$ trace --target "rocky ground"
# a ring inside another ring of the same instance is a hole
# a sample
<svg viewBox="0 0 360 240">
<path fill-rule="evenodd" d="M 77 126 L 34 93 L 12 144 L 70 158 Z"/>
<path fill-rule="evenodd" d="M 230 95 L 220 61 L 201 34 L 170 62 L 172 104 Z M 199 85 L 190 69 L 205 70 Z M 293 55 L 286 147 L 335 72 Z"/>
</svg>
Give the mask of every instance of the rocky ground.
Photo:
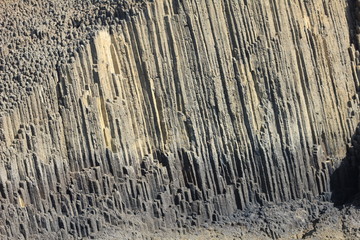
<svg viewBox="0 0 360 240">
<path fill-rule="evenodd" d="M 250 239 L 259 240 L 277 239 L 288 240 L 292 239 L 335 240 L 354 240 L 360 238 L 360 209 L 356 206 L 351 204 L 338 207 L 334 207 L 333 203 L 324 201 L 315 201 L 311 202 L 305 200 L 301 201 L 295 201 L 278 205 L 271 204 L 261 207 L 254 207 L 238 213 L 230 218 L 224 218 L 218 221 L 209 222 L 199 227 L 192 227 L 185 229 L 165 229 L 152 232 L 136 231 L 136 223 L 131 230 L 118 228 L 110 227 L 101 233 L 90 237 L 93 239 L 114 240 L 119 239 L 147 239 L 158 240 L 162 239 L 185 240 L 211 240 L 220 239 L 229 240 L 242 239 L 246 240 Z"/>
</svg>

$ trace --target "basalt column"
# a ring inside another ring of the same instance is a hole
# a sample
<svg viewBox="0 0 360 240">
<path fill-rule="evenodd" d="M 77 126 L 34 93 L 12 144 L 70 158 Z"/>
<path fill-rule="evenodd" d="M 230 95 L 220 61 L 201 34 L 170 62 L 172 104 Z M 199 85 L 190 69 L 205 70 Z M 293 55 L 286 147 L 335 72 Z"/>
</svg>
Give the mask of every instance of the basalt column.
<svg viewBox="0 0 360 240">
<path fill-rule="evenodd" d="M 297 1 L 275 0 L 260 1 L 226 0 L 180 1 L 161 0 L 148 3 L 137 13 L 95 31 L 90 41 L 79 45 L 69 61 L 49 66 L 45 82 L 35 83 L 31 94 L 23 97 L 21 103 L 0 113 L 0 234 L 11 238 L 22 237 L 30 239 L 45 235 L 51 238 L 85 237 L 102 229 L 107 224 L 127 226 L 131 229 L 144 229 L 149 230 L 197 225 L 206 221 L 215 221 L 222 215 L 226 216 L 251 205 L 267 202 L 277 203 L 293 199 L 312 198 L 330 192 L 330 176 L 346 153 L 346 144 L 353 133 L 359 121 L 359 103 L 358 54 L 349 29 L 349 4 L 345 1 Z"/>
</svg>

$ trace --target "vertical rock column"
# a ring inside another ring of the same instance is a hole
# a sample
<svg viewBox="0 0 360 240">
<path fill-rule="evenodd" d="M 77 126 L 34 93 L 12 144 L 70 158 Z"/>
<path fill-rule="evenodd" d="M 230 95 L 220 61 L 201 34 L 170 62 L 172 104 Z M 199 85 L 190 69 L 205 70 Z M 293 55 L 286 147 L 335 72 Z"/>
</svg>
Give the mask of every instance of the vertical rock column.
<svg viewBox="0 0 360 240">
<path fill-rule="evenodd" d="M 345 154 L 347 142 L 359 120 L 357 86 L 358 53 L 350 43 L 349 24 L 345 10 L 349 6 L 343 1 L 297 1 L 274 0 L 263 2 L 222 0 L 196 1 L 190 0 L 176 1 L 162 0 L 147 4 L 139 14 L 97 32 L 89 44 L 83 44 L 74 54 L 74 61 L 49 70 L 47 83 L 34 86 L 34 92 L 20 105 L 11 111 L 2 113 L 0 119 L 0 180 L 1 218 L 0 233 L 11 238 L 22 237 L 47 236 L 51 238 L 85 237 L 103 228 L 104 224 L 122 225 L 129 230 L 183 227 L 218 220 L 221 215 L 229 215 L 252 204 L 284 201 L 301 198 L 312 198 L 330 190 L 329 181 L 331 170 Z"/>
</svg>

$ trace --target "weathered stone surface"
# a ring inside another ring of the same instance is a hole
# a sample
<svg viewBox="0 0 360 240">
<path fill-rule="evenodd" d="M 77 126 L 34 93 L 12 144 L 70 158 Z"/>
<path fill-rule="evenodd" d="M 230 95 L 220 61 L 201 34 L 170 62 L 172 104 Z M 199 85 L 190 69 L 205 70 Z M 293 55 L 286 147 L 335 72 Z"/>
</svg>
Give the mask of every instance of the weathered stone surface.
<svg viewBox="0 0 360 240">
<path fill-rule="evenodd" d="M 95 237 L 97 232 L 109 225 L 121 226 L 131 232 L 177 228 L 184 232 L 193 227 L 212 222 L 221 222 L 224 216 L 237 216 L 238 211 L 269 203 L 278 203 L 298 199 L 330 198 L 330 176 L 346 155 L 347 145 L 359 121 L 359 37 L 357 2 L 339 1 L 232 1 L 228 0 L 136 1 L 83 1 L 43 2 L 35 1 L 6 1 L 0 13 L 0 47 L 0 197 L 0 235 L 12 239 L 63 239 Z M 266 237 L 277 238 L 282 236 L 267 225 Z"/>
</svg>

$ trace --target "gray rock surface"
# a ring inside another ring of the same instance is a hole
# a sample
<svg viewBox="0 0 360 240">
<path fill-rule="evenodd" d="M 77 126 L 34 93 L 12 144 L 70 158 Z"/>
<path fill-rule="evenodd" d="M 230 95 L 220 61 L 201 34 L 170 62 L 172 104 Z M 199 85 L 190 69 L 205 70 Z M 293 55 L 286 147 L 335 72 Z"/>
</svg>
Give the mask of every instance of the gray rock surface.
<svg viewBox="0 0 360 240">
<path fill-rule="evenodd" d="M 358 189 L 358 156 L 356 152 L 358 141 L 356 127 L 359 121 L 359 26 L 358 1 L 326 0 L 293 1 L 277 0 L 261 1 L 231 0 L 85 1 L 69 0 L 27 1 L 5 0 L 0 11 L 0 237 L 11 239 L 68 239 L 97 238 L 110 226 L 118 226 L 134 238 L 143 238 L 157 230 L 178 229 L 180 234 L 208 224 L 233 223 L 254 228 L 247 233 L 270 238 L 290 237 L 302 230 L 300 237 L 316 237 L 315 225 L 342 226 L 336 219 L 348 218 L 349 233 L 342 227 L 344 236 L 356 237 L 354 222 L 358 214 L 356 208 L 348 206 L 353 215 L 321 200 L 331 200 L 331 191 L 338 190 L 336 200 L 340 204 L 355 200 Z M 357 170 L 351 173 L 352 178 L 347 174 L 349 167 Z M 341 189 L 347 186 L 352 188 L 344 193 Z M 299 218 L 291 220 L 293 213 Z"/>
<path fill-rule="evenodd" d="M 113 227 L 97 234 L 95 239 L 105 239 L 109 240 L 122 239 L 171 239 L 175 240 L 182 239 L 196 240 L 217 239 L 223 239 L 227 240 L 242 239 L 246 240 L 251 239 L 261 240 L 278 239 L 302 239 L 325 240 L 333 239 L 340 240 L 352 240 L 359 239 L 360 235 L 359 211 L 352 206 L 347 206 L 341 209 L 334 208 L 332 204 L 328 202 L 318 201 L 298 200 L 279 204 L 266 204 L 260 207 L 253 207 L 240 211 L 229 217 L 225 217 L 218 222 L 211 224 L 203 224 L 199 226 L 192 227 L 185 232 L 180 229 L 149 231 L 131 231 L 123 229 L 120 227 Z"/>
</svg>

